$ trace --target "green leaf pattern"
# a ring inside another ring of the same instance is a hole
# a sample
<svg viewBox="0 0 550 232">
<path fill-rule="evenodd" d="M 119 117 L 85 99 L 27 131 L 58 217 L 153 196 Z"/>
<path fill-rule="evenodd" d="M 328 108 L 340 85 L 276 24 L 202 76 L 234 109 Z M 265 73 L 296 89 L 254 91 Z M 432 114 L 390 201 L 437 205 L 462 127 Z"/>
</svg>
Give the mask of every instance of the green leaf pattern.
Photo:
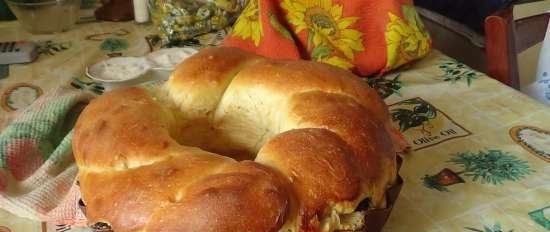
<svg viewBox="0 0 550 232">
<path fill-rule="evenodd" d="M 101 44 L 99 49 L 110 52 L 115 52 L 124 50 L 128 48 L 128 42 L 126 39 L 112 38 L 106 38 Z"/>
<path fill-rule="evenodd" d="M 55 54 L 66 50 L 72 47 L 72 43 L 70 42 L 54 42 L 50 40 L 45 40 L 47 41 L 38 41 L 37 44 L 37 52 L 40 54 L 51 56 L 55 55 Z"/>
<path fill-rule="evenodd" d="M 370 78 L 366 79 L 367 83 L 373 88 L 377 90 L 379 95 L 384 99 L 394 94 L 401 96 L 401 94 L 399 90 L 403 87 L 403 84 L 400 79 L 401 75 L 399 72 L 393 79 L 387 79 L 388 76 L 384 76 L 377 78 Z"/>
<path fill-rule="evenodd" d="M 489 184 L 498 185 L 502 184 L 506 181 L 518 181 L 524 178 L 534 172 L 530 167 L 527 161 L 519 159 L 515 156 L 503 151 L 494 149 L 490 149 L 486 150 L 481 150 L 477 153 L 469 152 L 465 152 L 456 154 L 446 162 L 452 163 L 461 167 L 462 171 L 456 173 L 451 171 L 453 175 L 459 178 L 459 176 L 470 177 L 472 181 L 481 183 L 482 184 Z M 421 178 L 425 187 L 444 192 L 449 192 L 449 189 L 445 186 L 458 183 L 438 182 L 438 174 L 430 176 L 429 174 Z M 463 183 L 462 177 L 460 182 Z"/>
<path fill-rule="evenodd" d="M 481 74 L 466 65 L 460 62 L 453 60 L 443 60 L 439 66 L 439 67 L 444 73 L 442 77 L 443 81 L 450 81 L 451 83 L 455 83 L 461 80 L 466 80 L 469 87 L 475 79 L 477 79 Z"/>
<path fill-rule="evenodd" d="M 446 186 L 439 184 L 436 180 L 434 176 L 425 175 L 422 179 L 423 183 L 424 186 L 430 189 L 434 189 L 441 192 L 449 192 L 449 190 Z"/>
<path fill-rule="evenodd" d="M 501 184 L 505 181 L 517 181 L 534 172 L 529 166 L 527 161 L 521 160 L 505 152 L 498 150 L 491 150 L 483 151 L 483 150 L 476 154 L 468 152 L 456 154 L 453 158 L 451 158 L 448 162 L 461 166 L 463 169 L 462 174 L 465 176 L 471 177 L 474 182 L 479 181 L 483 184 L 495 184 L 493 185 Z"/>
<path fill-rule="evenodd" d="M 319 45 L 312 50 L 312 57 L 314 60 L 318 60 L 329 56 L 333 50 L 332 48 L 327 46 L 321 45 Z"/>
<path fill-rule="evenodd" d="M 286 38 L 293 41 L 293 39 L 291 35 L 287 29 L 282 25 L 280 23 L 277 19 L 275 15 L 270 11 L 269 10 L 268 14 L 270 22 L 274 29 L 277 31 Z"/>
</svg>

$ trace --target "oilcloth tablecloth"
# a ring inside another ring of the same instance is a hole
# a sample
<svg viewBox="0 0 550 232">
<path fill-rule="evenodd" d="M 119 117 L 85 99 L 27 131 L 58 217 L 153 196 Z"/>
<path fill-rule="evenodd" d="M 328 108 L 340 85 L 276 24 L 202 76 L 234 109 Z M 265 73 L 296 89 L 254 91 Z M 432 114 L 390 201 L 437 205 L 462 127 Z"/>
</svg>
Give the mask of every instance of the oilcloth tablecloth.
<svg viewBox="0 0 550 232">
<path fill-rule="evenodd" d="M 498 231 L 533 232 L 550 232 L 550 109 L 520 93 L 434 50 L 424 59 L 380 78 L 370 80 L 369 84 L 376 87 L 390 108 L 393 123 L 402 131 L 412 145 L 412 152 L 404 156 L 401 174 L 405 181 L 403 188 L 385 228 L 384 232 L 494 232 Z M 0 128 L 4 129 L 14 116 L 34 100 L 34 96 L 49 91 L 57 86 L 70 84 L 74 87 L 100 93 L 103 86 L 83 77 L 84 66 L 113 53 L 125 55 L 142 55 L 150 51 L 146 37 L 155 31 L 149 26 L 141 26 L 129 23 L 95 23 L 78 25 L 76 29 L 66 33 L 43 36 L 32 36 L 25 33 L 15 23 L 0 23 L 0 30 L 11 32 L 0 34 L 0 40 L 41 39 L 50 41 L 50 46 L 69 41 L 71 45 L 64 49 L 48 49 L 52 54 L 42 55 L 35 63 L 24 65 L 10 65 L 8 76 L 0 80 L 0 90 L 2 105 L 0 109 Z M 87 231 L 66 225 L 53 225 L 17 217 L 0 209 L 0 231 Z"/>
</svg>

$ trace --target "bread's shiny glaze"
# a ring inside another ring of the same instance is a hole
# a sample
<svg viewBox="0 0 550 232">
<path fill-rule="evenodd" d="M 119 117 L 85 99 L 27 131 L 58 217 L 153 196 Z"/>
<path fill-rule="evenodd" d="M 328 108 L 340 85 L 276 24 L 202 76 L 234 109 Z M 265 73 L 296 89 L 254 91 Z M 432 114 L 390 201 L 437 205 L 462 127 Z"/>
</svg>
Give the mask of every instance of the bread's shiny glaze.
<svg viewBox="0 0 550 232">
<path fill-rule="evenodd" d="M 232 48 L 212 48 L 203 50 L 179 65 L 169 80 L 162 88 L 152 91 L 136 88 L 128 88 L 110 92 L 92 101 L 78 119 L 73 142 L 75 158 L 80 170 L 79 175 L 83 199 L 87 206 L 87 215 L 90 223 L 103 222 L 110 224 L 115 232 L 136 231 L 280 231 L 318 231 L 334 223 L 334 216 L 352 213 L 362 199 L 370 198 L 372 207 L 385 207 L 385 191 L 396 179 L 395 149 L 390 134 L 388 110 L 376 92 L 349 72 L 327 65 L 305 61 L 270 60 Z M 248 158 L 255 161 L 236 161 Z"/>
</svg>

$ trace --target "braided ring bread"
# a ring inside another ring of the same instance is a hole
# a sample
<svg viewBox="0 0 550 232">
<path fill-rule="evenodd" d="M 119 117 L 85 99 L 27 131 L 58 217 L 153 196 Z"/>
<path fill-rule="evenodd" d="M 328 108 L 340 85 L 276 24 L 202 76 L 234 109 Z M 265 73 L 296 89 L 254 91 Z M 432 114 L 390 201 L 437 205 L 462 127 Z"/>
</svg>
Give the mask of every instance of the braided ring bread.
<svg viewBox="0 0 550 232">
<path fill-rule="evenodd" d="M 82 198 L 87 206 L 86 212 L 90 223 L 102 222 L 110 225 L 115 232 L 136 231 L 225 231 L 229 232 L 320 231 L 359 230 L 362 225 L 362 208 L 358 206 L 367 198 L 370 202 L 369 208 L 385 208 L 385 192 L 396 179 L 396 152 L 392 138 L 387 107 L 375 91 L 349 72 L 327 65 L 305 61 L 272 60 L 232 48 L 208 48 L 182 62 L 163 86 L 151 91 L 135 87 L 112 91 L 92 101 L 79 117 L 74 134 L 73 147 L 78 167 Z"/>
</svg>

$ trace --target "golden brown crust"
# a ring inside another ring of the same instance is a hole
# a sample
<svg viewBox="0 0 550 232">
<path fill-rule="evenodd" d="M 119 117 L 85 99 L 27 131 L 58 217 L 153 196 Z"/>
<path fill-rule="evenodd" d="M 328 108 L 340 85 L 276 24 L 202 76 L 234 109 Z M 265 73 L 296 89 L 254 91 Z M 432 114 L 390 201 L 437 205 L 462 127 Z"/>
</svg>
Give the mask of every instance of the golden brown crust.
<svg viewBox="0 0 550 232">
<path fill-rule="evenodd" d="M 313 90 L 352 96 L 360 105 L 377 113 L 373 116 L 384 122 L 389 121 L 389 110 L 375 90 L 371 88 L 362 80 L 350 72 L 330 65 L 302 60 L 277 60 L 265 59 L 256 63 L 241 70 L 236 76 L 231 84 L 245 88 L 257 86 L 265 86 L 273 95 L 280 94 L 290 96 L 297 93 Z"/>
<path fill-rule="evenodd" d="M 170 95 L 180 107 L 181 111 L 187 119 L 192 119 L 206 115 L 210 116 L 214 111 L 224 92 L 227 87 L 231 82 L 235 74 L 245 67 L 259 61 L 262 57 L 234 48 L 205 48 L 179 65 L 175 70 L 172 75 L 167 86 L 169 86 L 168 91 Z"/>
<path fill-rule="evenodd" d="M 151 231 L 234 231 L 252 232 L 259 231 L 276 232 L 284 222 L 288 204 L 289 194 L 279 176 L 268 168 L 253 162 L 246 161 L 237 165 L 230 166 L 218 174 L 212 175 L 190 186 L 185 200 L 180 203 L 170 204 L 156 212 L 146 230 Z"/>
<path fill-rule="evenodd" d="M 337 134 L 325 129 L 310 129 L 291 130 L 281 133 L 270 140 L 259 152 L 256 161 L 274 167 L 285 175 L 292 184 L 299 202 L 300 227 L 306 228 L 310 226 L 308 222 L 322 218 L 327 207 L 331 204 L 338 202 L 352 201 L 358 196 L 360 179 L 354 164 L 356 160 L 347 144 Z"/>
<path fill-rule="evenodd" d="M 225 48 L 205 48 L 195 55 L 185 60 L 185 62 L 180 63 L 173 73 L 170 81 L 172 86 L 176 88 L 186 88 L 197 84 L 202 85 L 206 83 L 212 83 L 212 87 L 216 87 L 224 82 L 228 75 L 235 74 L 242 65 L 257 59 L 263 59 L 263 58 L 252 53 L 245 52 L 239 49 L 233 48 Z"/>
<path fill-rule="evenodd" d="M 198 153 L 194 152 L 182 152 L 179 156 L 169 157 L 164 161 L 138 168 L 115 172 L 89 172 L 81 169 L 79 177 L 83 199 L 87 205 L 87 217 L 90 222 L 107 222 L 117 231 L 131 231 L 142 228 L 150 221 L 150 216 L 159 206 L 180 200 L 191 180 L 198 180 L 207 175 L 215 169 L 231 163 L 225 157 Z"/>
<path fill-rule="evenodd" d="M 363 191 L 368 191 L 372 197 L 371 202 L 377 206 L 384 206 L 385 192 L 388 186 L 394 182 L 396 177 L 396 160 L 391 138 L 384 124 L 375 117 L 371 116 L 375 113 L 368 110 L 351 98 L 343 95 L 323 92 L 319 91 L 312 91 L 294 95 L 290 101 L 286 124 L 283 128 L 291 129 L 294 128 L 326 128 L 338 134 L 353 150 L 353 154 L 357 161 L 359 175 L 363 178 Z"/>
<path fill-rule="evenodd" d="M 112 91 L 94 100 L 81 114 L 75 129 L 73 148 L 79 172 L 83 200 L 87 205 L 89 223 L 102 222 L 110 224 L 116 232 L 135 231 L 277 231 L 285 227 L 297 231 L 314 231 L 327 226 L 327 221 L 336 214 L 351 213 L 362 199 L 369 197 L 376 208 L 384 205 L 383 194 L 396 177 L 395 155 L 388 129 L 389 121 L 387 108 L 377 93 L 349 72 L 326 65 L 303 61 L 271 60 L 230 48 L 204 49 L 180 65 L 164 87 L 151 92 L 138 88 L 129 88 Z M 236 160 L 202 150 L 240 153 L 234 157 L 246 157 L 246 153 L 257 154 L 256 162 Z"/>
<path fill-rule="evenodd" d="M 170 153 L 177 143 L 171 138 L 167 129 L 174 119 L 170 113 L 151 98 L 150 94 L 143 89 L 129 88 L 107 93 L 100 98 L 93 100 L 84 110 L 79 118 L 75 127 L 76 132 L 73 141 L 73 149 L 78 152 L 75 156 L 77 164 L 82 167 L 89 166 L 107 168 L 126 168 L 130 166 L 140 166 L 140 164 L 153 162 L 166 153 Z"/>
</svg>

